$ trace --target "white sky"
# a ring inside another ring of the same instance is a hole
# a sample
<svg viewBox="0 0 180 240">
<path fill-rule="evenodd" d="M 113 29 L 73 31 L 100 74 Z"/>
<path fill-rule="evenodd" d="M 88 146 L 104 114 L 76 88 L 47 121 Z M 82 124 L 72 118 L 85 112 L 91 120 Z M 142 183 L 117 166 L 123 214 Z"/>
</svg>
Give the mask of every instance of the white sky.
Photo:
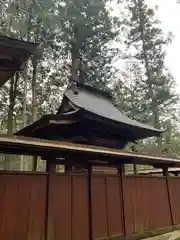
<svg viewBox="0 0 180 240">
<path fill-rule="evenodd" d="M 171 44 L 168 46 L 167 51 L 167 55 L 165 60 L 167 68 L 168 67 L 169 68 L 177 83 L 178 87 L 177 91 L 180 93 L 180 63 L 179 59 L 180 55 L 180 2 L 178 5 L 177 0 L 146 0 L 147 4 L 149 7 L 153 7 L 158 6 L 158 10 L 156 12 L 158 20 L 160 20 L 162 24 L 162 28 L 165 34 L 165 35 L 169 32 L 173 33 L 174 38 Z M 113 6 L 114 15 L 119 14 L 117 9 L 117 12 L 116 10 L 116 6 Z M 117 61 L 117 66 L 121 65 L 121 60 Z M 122 45 L 121 48 L 123 47 Z"/>
<path fill-rule="evenodd" d="M 167 66 L 171 71 L 178 85 L 178 90 L 180 93 L 180 63 L 179 59 L 180 53 L 180 4 L 177 4 L 177 0 L 146 0 L 148 6 L 153 6 L 158 5 L 158 11 L 157 9 L 158 18 L 162 23 L 162 27 L 165 33 L 166 32 L 170 31 L 173 33 L 174 37 L 173 41 L 171 45 L 169 45 L 167 53 L 166 62 Z"/>
</svg>

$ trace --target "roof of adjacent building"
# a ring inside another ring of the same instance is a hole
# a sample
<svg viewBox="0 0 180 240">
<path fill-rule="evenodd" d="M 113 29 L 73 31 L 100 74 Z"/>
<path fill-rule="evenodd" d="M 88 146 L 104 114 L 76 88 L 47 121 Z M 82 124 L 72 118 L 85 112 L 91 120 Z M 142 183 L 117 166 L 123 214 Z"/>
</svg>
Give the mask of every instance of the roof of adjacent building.
<svg viewBox="0 0 180 240">
<path fill-rule="evenodd" d="M 164 131 L 158 129 L 146 124 L 131 119 L 122 113 L 113 103 L 111 98 L 105 94 L 100 91 L 93 89 L 95 88 L 88 87 L 84 86 L 86 87 L 79 87 L 75 93 L 71 90 L 73 89 L 68 89 L 65 93 L 65 95 L 73 104 L 79 108 L 84 109 L 84 110 L 95 114 L 96 115 L 115 122 L 116 123 L 120 123 L 128 125 L 131 127 L 142 128 L 140 129 L 148 130 L 152 132 L 150 135 L 155 136 L 157 136 Z"/>
<path fill-rule="evenodd" d="M 22 70 L 22 66 L 23 64 L 30 56 L 34 52 L 38 45 L 34 43 L 22 41 L 15 39 L 3 36 L 0 35 L 0 87 L 16 72 Z"/>
<path fill-rule="evenodd" d="M 37 121 L 15 133 L 15 135 L 18 135 L 44 138 L 44 136 L 48 139 L 53 139 L 60 140 L 58 137 L 61 132 L 62 136 L 65 128 L 64 124 L 62 130 L 62 122 L 65 123 L 64 120 L 68 121 L 74 119 L 78 119 L 82 121 L 86 121 L 88 123 L 85 125 L 86 131 L 88 128 L 92 136 L 93 129 L 98 130 L 102 135 L 102 131 L 105 138 L 106 138 L 112 134 L 116 140 L 120 142 L 124 140 L 126 143 L 132 141 L 149 137 L 155 136 L 159 136 L 163 131 L 150 126 L 131 119 L 125 115 L 120 112 L 118 108 L 114 105 L 110 95 L 98 90 L 91 87 L 81 86 L 74 90 L 71 88 L 67 89 L 64 95 L 63 101 L 61 106 L 56 115 L 55 114 L 47 115 L 43 117 Z M 68 114 L 64 114 L 64 112 L 60 110 L 66 100 L 68 100 L 76 111 Z M 85 134 L 82 123 L 81 125 L 73 125 L 74 129 L 75 127 L 77 132 L 72 134 L 79 134 L 82 136 Z M 56 128 L 56 135 L 51 131 L 53 123 Z M 68 128 L 71 133 L 72 129 L 70 125 L 68 125 Z M 54 123 L 54 119 L 60 123 L 58 124 Z M 99 135 L 97 132 L 93 134 Z M 54 134 L 54 138 L 50 135 Z M 96 121 L 96 126 L 94 125 Z M 47 131 L 47 134 L 44 133 Z M 93 122 L 89 121 L 93 120 Z M 59 131 L 59 127 L 61 130 Z"/>
</svg>

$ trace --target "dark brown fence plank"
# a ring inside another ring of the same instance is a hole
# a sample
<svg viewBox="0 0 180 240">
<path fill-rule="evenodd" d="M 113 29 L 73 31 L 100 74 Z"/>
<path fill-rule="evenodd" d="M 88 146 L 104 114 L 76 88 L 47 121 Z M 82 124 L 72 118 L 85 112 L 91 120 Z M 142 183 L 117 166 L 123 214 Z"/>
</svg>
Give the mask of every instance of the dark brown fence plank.
<svg viewBox="0 0 180 240">
<path fill-rule="evenodd" d="M 158 178 L 138 177 L 125 177 L 124 180 L 125 210 L 126 226 L 128 230 L 128 234 L 131 234 L 139 232 L 143 232 L 147 230 L 157 230 L 155 229 L 166 227 L 171 225 L 170 212 L 168 200 L 167 191 L 166 179 L 157 177 Z"/>
<path fill-rule="evenodd" d="M 107 212 L 106 197 L 106 193 L 105 176 L 92 175 L 92 184 L 91 188 L 92 192 L 92 231 L 93 239 L 104 238 L 108 237 L 107 220 Z"/>
<path fill-rule="evenodd" d="M 49 215 L 48 224 L 48 240 L 57 240 L 61 239 L 68 240 L 83 240 L 89 238 L 89 230 L 88 207 L 88 180 L 87 176 L 83 175 L 63 174 L 56 174 L 50 176 L 49 194 L 49 210 L 48 217 Z"/>
<path fill-rule="evenodd" d="M 43 177 L 39 176 L 41 175 L 36 175 L 31 178 L 31 183 L 30 181 L 31 186 L 30 191 L 30 203 L 29 222 L 29 238 L 30 240 L 33 239 L 37 240 L 42 239 L 44 240 L 45 234 L 45 218 L 48 217 L 44 214 L 46 214 L 45 208 L 46 208 L 46 190 L 47 185 L 46 184 L 47 178 Z"/>
<path fill-rule="evenodd" d="M 17 181 L 18 189 L 16 203 L 15 202 L 17 212 L 13 215 L 16 216 L 18 216 L 19 219 L 21 219 L 21 221 L 15 221 L 14 229 L 14 233 L 16 237 L 17 235 L 17 239 L 22 239 L 29 238 L 29 234 L 31 234 L 29 231 L 29 216 L 31 205 L 30 195 L 31 185 L 30 186 L 31 177 L 24 175 L 20 175 L 14 180 Z M 15 177 L 11 175 L 11 177 Z"/>
<path fill-rule="evenodd" d="M 2 214 L 1 230 L 0 239 L 13 239 L 14 231 L 14 226 L 16 221 L 20 220 L 15 217 L 16 215 L 17 200 L 18 194 L 18 184 L 17 179 L 16 179 L 12 176 L 4 175 L 6 176 L 3 176 L 5 184 L 5 185 L 4 204 Z M 26 221 L 26 219 L 23 220 Z"/>
<path fill-rule="evenodd" d="M 178 177 L 169 177 L 169 188 L 170 196 L 171 206 L 173 218 L 174 224 L 180 224 L 180 178 Z"/>
<path fill-rule="evenodd" d="M 123 234 L 122 209 L 122 204 L 120 192 L 120 185 L 119 187 L 120 181 L 118 176 L 107 176 L 106 179 L 106 183 L 107 199 L 108 225 L 108 227 L 109 237 L 118 236 L 124 235 Z"/>
<path fill-rule="evenodd" d="M 45 209 L 44 205 L 45 201 L 46 189 L 46 175 L 39 175 L 36 179 L 36 176 L 34 175 L 22 173 L 21 174 L 0 174 L 0 186 L 4 185 L 0 190 L 1 203 L 0 208 L 0 217 L 1 221 L 0 226 L 0 239 L 5 239 L 12 240 L 16 239 L 21 240 L 27 239 L 40 240 L 44 240 L 44 225 L 45 217 L 44 213 Z M 38 187 L 39 186 L 38 192 L 36 192 L 36 200 L 32 201 L 31 194 L 32 191 Z M 36 225 L 36 230 L 31 227 L 30 220 L 32 218 L 34 222 L 33 224 Z M 36 211 L 33 211 L 35 207 Z M 33 180 L 33 182 L 30 181 Z"/>
<path fill-rule="evenodd" d="M 88 213 L 89 215 L 88 206 L 88 180 L 87 176 L 75 176 L 71 178 L 73 179 L 72 184 L 73 182 L 72 191 L 72 201 L 73 199 L 72 206 L 72 239 L 75 240 L 82 240 L 86 239 L 88 240 L 89 236 L 89 222 Z"/>
<path fill-rule="evenodd" d="M 132 218 L 133 210 L 132 196 L 131 191 L 131 179 L 123 176 L 123 180 L 122 185 L 123 189 L 124 205 L 125 225 L 126 233 L 128 236 L 132 234 L 134 230 L 134 219 Z"/>
<path fill-rule="evenodd" d="M 71 240 L 71 176 L 53 175 L 51 177 L 50 175 L 49 196 L 49 212 L 48 217 L 49 215 L 48 224 L 48 240 L 54 239 L 52 240 L 62 239 Z"/>
</svg>

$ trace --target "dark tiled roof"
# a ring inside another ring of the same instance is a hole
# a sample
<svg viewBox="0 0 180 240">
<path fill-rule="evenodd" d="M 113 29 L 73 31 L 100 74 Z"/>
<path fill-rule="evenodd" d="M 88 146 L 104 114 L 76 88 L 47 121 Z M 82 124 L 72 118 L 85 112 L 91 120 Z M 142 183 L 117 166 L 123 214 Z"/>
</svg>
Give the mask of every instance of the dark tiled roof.
<svg viewBox="0 0 180 240">
<path fill-rule="evenodd" d="M 35 50 L 37 48 L 38 44 L 22 41 L 3 36 L 0 36 L 0 88 L 16 71 L 20 71 L 22 69 L 22 65 Z"/>
<path fill-rule="evenodd" d="M 149 132 L 149 136 L 158 136 L 164 131 L 155 128 L 151 126 L 141 123 L 135 120 L 133 120 L 129 118 L 125 115 L 123 114 L 117 109 L 109 98 L 101 94 L 100 92 L 95 94 L 93 90 L 93 88 L 85 88 L 79 87 L 76 94 L 70 89 L 65 92 L 65 95 L 75 106 L 80 108 L 97 115 L 98 116 L 108 119 L 117 123 L 120 123 L 128 125 L 129 127 L 138 128 L 142 130 L 148 130 Z"/>
</svg>

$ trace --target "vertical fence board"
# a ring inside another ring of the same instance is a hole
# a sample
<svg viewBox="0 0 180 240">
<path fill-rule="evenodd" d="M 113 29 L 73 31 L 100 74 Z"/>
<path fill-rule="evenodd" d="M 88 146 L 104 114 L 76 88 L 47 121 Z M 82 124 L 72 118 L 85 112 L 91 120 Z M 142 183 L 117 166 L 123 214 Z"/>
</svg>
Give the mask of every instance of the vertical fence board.
<svg viewBox="0 0 180 240">
<path fill-rule="evenodd" d="M 45 187 L 46 183 L 46 176 L 40 175 L 39 174 L 38 179 L 35 180 L 36 177 L 32 174 L 20 173 L 6 174 L 2 173 L 4 174 L 0 174 L 0 187 L 2 184 L 4 185 L 0 190 L 1 203 L 0 208 L 0 239 L 4 239 L 13 240 L 15 239 L 22 240 L 26 239 L 31 240 L 44 240 L 44 223 L 45 219 L 44 210 L 44 206 L 46 191 Z M 40 184 L 39 188 L 44 190 L 36 192 L 36 201 L 32 205 L 31 192 L 39 183 L 40 179 Z M 32 212 L 32 218 L 37 229 L 35 233 L 34 228 L 31 228 L 30 221 L 30 216 L 31 210 Z M 34 207 L 36 208 L 36 212 L 32 211 Z M 34 179 L 32 184 L 30 180 Z M 39 218 L 37 218 L 37 214 L 39 214 Z M 41 208 L 42 205 L 42 211 L 39 211 Z M 41 227 L 37 224 L 40 223 Z M 37 206 L 39 207 L 35 207 L 35 203 Z"/>
<path fill-rule="evenodd" d="M 104 176 L 100 176 L 92 175 L 92 184 L 91 188 L 92 192 L 92 231 L 93 239 L 104 238 L 108 237 L 107 222 L 107 214 L 106 195 L 106 191 L 105 178 Z"/>
<path fill-rule="evenodd" d="M 6 186 L 6 181 L 5 177 L 2 176 L 4 175 L 0 175 L 0 239 L 2 239 L 2 231 L 3 221 L 3 217 L 5 206 L 5 202 Z"/>
<path fill-rule="evenodd" d="M 172 212 L 174 224 L 180 224 L 180 179 L 178 176 L 177 178 L 171 177 L 173 178 L 169 178 L 169 187 L 170 197 Z"/>
<path fill-rule="evenodd" d="M 122 183 L 123 190 L 124 206 L 125 223 L 126 233 L 128 236 L 132 234 L 134 230 L 134 220 L 132 216 L 133 214 L 133 206 L 131 192 L 131 179 L 123 176 L 123 185 Z"/>
<path fill-rule="evenodd" d="M 48 217 L 49 215 L 48 224 L 48 240 L 52 240 L 50 239 L 56 240 L 58 239 L 71 240 L 71 176 L 61 175 L 52 175 L 51 177 L 50 175 L 49 194 L 49 212 Z"/>
<path fill-rule="evenodd" d="M 167 190 L 166 179 L 157 177 L 158 178 L 140 177 L 125 177 L 124 180 L 125 202 L 125 206 L 126 226 L 128 230 L 128 234 L 130 234 L 147 231 L 148 230 L 157 230 L 155 229 L 166 227 L 171 225 L 170 211 L 168 199 Z"/>
<path fill-rule="evenodd" d="M 15 216 L 18 216 L 19 219 L 23 219 L 20 221 L 15 221 L 14 232 L 17 237 L 17 239 L 22 239 L 29 238 L 29 214 L 31 206 L 30 199 L 30 188 L 31 188 L 30 184 L 30 180 L 29 176 L 24 175 L 20 175 L 16 177 L 15 181 L 17 181 L 18 188 L 18 192 L 16 202 L 16 208 L 17 212 L 16 212 Z"/>
<path fill-rule="evenodd" d="M 75 176 L 74 175 L 73 180 L 72 193 L 73 191 L 72 198 L 72 239 L 75 240 L 79 240 L 88 239 L 89 237 L 89 231 L 88 204 L 88 182 L 87 176 Z"/>
<path fill-rule="evenodd" d="M 35 175 L 34 175 L 30 182 L 31 186 L 30 191 L 30 201 L 29 220 L 29 240 L 42 240 L 40 239 L 44 240 L 45 236 L 45 230 L 46 224 L 45 226 L 46 211 L 45 212 L 46 206 L 46 194 L 47 188 L 46 190 L 47 185 L 46 180 L 47 182 L 47 175 L 46 178 L 41 176 Z"/>
<path fill-rule="evenodd" d="M 49 215 L 48 224 L 48 240 L 57 240 L 61 239 L 68 240 L 83 240 L 89 238 L 89 230 L 88 207 L 88 180 L 87 176 L 83 175 L 71 174 L 56 174 L 50 176 L 49 193 L 49 212 L 48 217 Z"/>
<path fill-rule="evenodd" d="M 18 184 L 17 179 L 13 178 L 15 177 L 11 175 L 3 175 L 2 178 L 4 178 L 5 182 L 5 189 L 4 202 L 2 214 L 1 230 L 0 239 L 13 239 L 14 232 L 14 228 L 15 222 L 16 222 L 21 219 L 17 219 L 16 214 L 17 203 L 18 191 Z M 26 221 L 26 219 L 23 220 Z"/>
<path fill-rule="evenodd" d="M 108 215 L 107 213 L 108 219 L 108 221 L 109 237 L 121 235 L 123 235 L 123 231 L 122 212 L 122 208 L 121 195 L 120 188 L 119 183 L 120 185 L 119 177 L 117 176 L 107 176 L 106 178 L 106 182 L 107 200 L 107 209 Z"/>
</svg>

